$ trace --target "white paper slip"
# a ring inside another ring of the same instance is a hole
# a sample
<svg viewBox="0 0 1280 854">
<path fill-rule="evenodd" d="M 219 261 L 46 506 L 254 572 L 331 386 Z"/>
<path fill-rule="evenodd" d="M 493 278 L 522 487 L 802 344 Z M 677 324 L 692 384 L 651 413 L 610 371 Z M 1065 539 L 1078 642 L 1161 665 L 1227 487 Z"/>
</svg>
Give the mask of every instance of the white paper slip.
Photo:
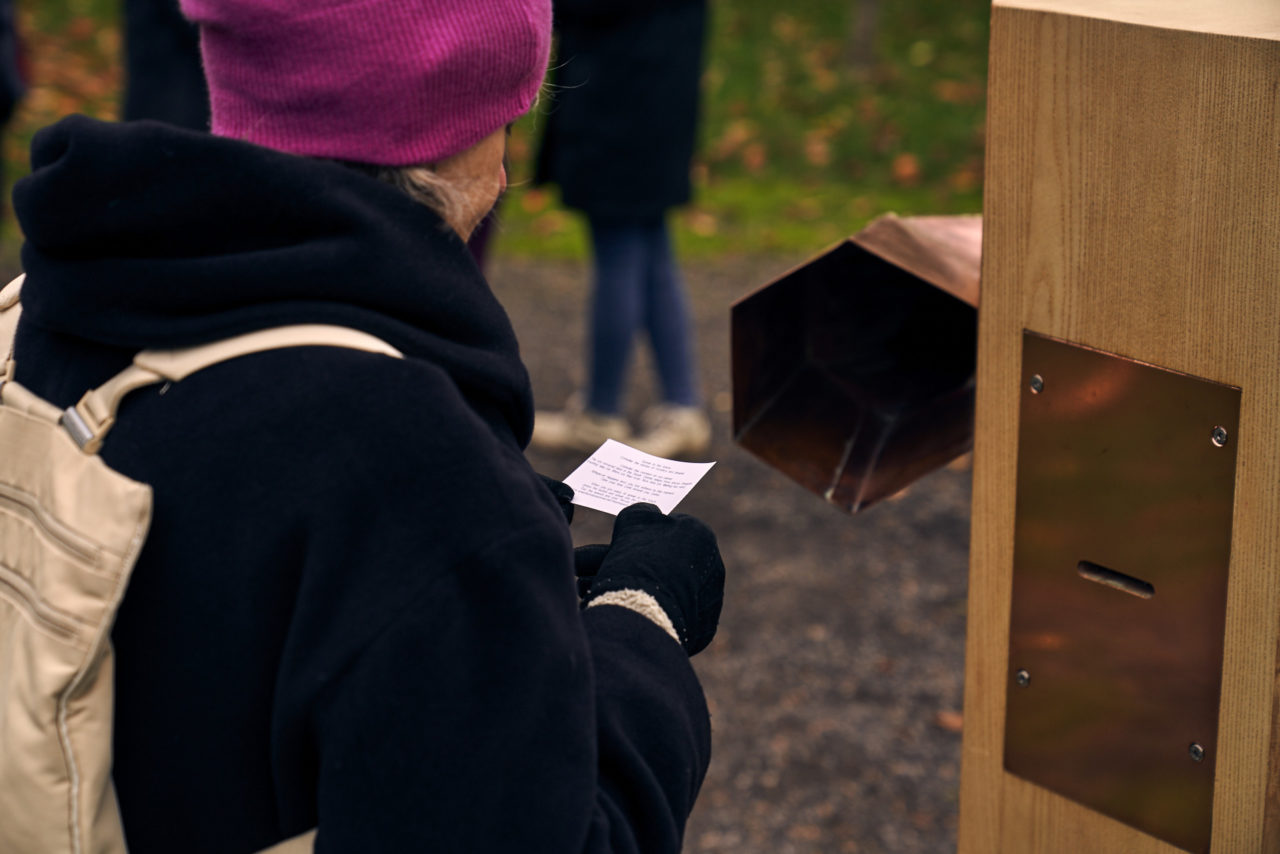
<svg viewBox="0 0 1280 854">
<path fill-rule="evenodd" d="M 610 438 L 563 481 L 574 489 L 573 503 L 615 515 L 629 505 L 642 502 L 653 503 L 665 513 L 670 513 L 712 467 L 715 463 L 697 463 L 674 461 L 644 453 Z"/>
</svg>

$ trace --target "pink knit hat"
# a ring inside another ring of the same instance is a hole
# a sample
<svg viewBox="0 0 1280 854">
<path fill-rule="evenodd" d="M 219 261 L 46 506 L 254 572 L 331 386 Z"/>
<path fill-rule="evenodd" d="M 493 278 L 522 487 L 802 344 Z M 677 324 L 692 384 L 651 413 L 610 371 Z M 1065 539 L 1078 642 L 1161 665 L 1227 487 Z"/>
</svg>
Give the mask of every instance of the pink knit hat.
<svg viewBox="0 0 1280 854">
<path fill-rule="evenodd" d="M 548 58 L 551 22 L 550 0 L 180 0 L 183 13 L 200 26 L 203 60 L 210 91 L 213 133 L 292 153 L 392 166 L 430 163 L 464 150 L 528 110 L 542 82 Z"/>
</svg>

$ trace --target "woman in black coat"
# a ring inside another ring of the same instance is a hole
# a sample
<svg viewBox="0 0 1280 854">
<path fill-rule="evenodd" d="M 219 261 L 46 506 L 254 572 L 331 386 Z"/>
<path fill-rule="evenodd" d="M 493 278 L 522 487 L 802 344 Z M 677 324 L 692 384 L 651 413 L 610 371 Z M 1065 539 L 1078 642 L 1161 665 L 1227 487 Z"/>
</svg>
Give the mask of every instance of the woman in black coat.
<svg viewBox="0 0 1280 854">
<path fill-rule="evenodd" d="M 167 386 L 134 390 L 100 452 L 105 465 L 152 488 L 154 515 L 114 626 L 114 786 L 94 802 L 118 811 L 131 854 L 251 852 L 318 827 L 317 850 L 333 854 L 432 851 L 480 854 L 642 851 L 675 854 L 710 756 L 710 715 L 689 658 L 712 640 L 724 573 L 712 533 L 698 521 L 639 504 L 620 512 L 611 544 L 576 556 L 567 522 L 571 489 L 538 478 L 522 454 L 533 425 L 532 391 L 509 321 L 463 243 L 504 185 L 505 127 L 527 109 L 540 87 L 551 38 L 548 0 L 182 0 L 184 12 L 198 22 L 212 105 L 211 134 L 150 122 L 103 123 L 72 116 L 35 136 L 31 172 L 15 189 L 15 208 L 26 239 L 15 380 L 61 409 L 126 367 L 138 349 L 181 348 L 284 325 L 344 325 L 381 338 L 404 358 L 316 345 L 235 358 Z M 0 850 L 16 853 L 14 823 L 0 791 Z"/>
<path fill-rule="evenodd" d="M 590 340 L 590 377 L 585 399 L 562 412 L 538 412 L 533 442 L 543 447 L 590 451 L 606 438 L 620 439 L 659 456 L 698 455 L 707 449 L 710 425 L 700 406 L 686 297 L 672 253 L 665 212 L 690 200 L 690 165 L 696 132 L 699 84 L 707 13 L 705 0 L 561 0 L 554 6 L 559 45 L 552 99 L 538 159 L 536 181 L 558 183 L 565 204 L 587 214 L 596 264 Z M 621 414 L 624 380 L 635 332 L 643 327 L 650 337 L 664 401 L 646 413 L 642 432 L 635 436 Z"/>
</svg>

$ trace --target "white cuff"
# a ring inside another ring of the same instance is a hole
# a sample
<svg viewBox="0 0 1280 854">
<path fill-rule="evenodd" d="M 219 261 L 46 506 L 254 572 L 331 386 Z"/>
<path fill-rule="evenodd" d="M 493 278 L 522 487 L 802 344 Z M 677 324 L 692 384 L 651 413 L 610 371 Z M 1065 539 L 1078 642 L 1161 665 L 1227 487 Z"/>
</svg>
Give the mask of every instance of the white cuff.
<svg viewBox="0 0 1280 854">
<path fill-rule="evenodd" d="M 638 613 L 654 622 L 675 640 L 679 643 L 679 638 L 669 616 L 654 597 L 645 591 L 634 589 L 622 589 L 604 593 L 589 602 L 588 608 L 600 605 L 613 605 L 623 607 Z"/>
</svg>

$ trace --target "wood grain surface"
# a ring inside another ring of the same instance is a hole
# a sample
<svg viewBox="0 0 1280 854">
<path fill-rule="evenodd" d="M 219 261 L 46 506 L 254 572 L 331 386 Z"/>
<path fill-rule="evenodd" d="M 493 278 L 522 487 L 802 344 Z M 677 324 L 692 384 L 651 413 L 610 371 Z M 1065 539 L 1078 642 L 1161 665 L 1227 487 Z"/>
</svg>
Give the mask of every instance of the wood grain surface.
<svg viewBox="0 0 1280 854">
<path fill-rule="evenodd" d="M 996 6 L 1053 12 L 1168 29 L 1186 30 L 1199 33 L 1240 36 L 1254 38 L 1280 39 L 1280 4 L 1272 0 L 1231 0 L 1227 2 L 1207 2 L 1203 0 L 997 0 Z"/>
<path fill-rule="evenodd" d="M 978 381 L 959 848 L 962 854 L 1171 854 L 1178 849 L 1004 772 L 1002 760 L 1016 475 L 1021 334 L 1028 329 L 1242 388 L 1212 846 L 1214 854 L 1280 852 L 1280 683 L 1276 667 L 1280 625 L 1280 43 L 1275 0 L 1209 4 L 1200 0 L 1102 2 L 1098 0 L 1019 0 L 993 8 L 991 48 Z M 1229 23 L 1230 36 L 1202 24 L 1213 14 Z M 1123 20 L 1106 20 L 1109 6 Z"/>
</svg>

